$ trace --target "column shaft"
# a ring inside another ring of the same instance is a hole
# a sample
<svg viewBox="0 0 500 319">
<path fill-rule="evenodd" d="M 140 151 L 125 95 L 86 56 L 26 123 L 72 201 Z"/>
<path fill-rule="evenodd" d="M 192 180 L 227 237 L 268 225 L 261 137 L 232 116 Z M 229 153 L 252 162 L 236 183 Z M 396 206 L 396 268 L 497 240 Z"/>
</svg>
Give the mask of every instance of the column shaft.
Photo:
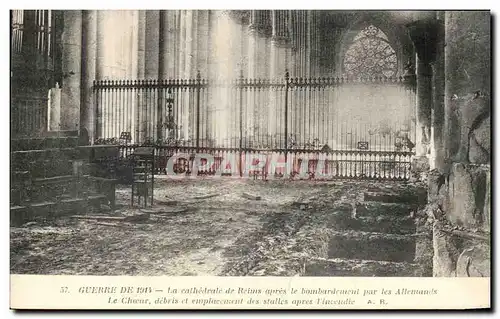
<svg viewBox="0 0 500 319">
<path fill-rule="evenodd" d="M 433 94 L 432 130 L 433 144 L 433 163 L 431 163 L 432 167 L 442 171 L 444 170 L 444 162 L 445 158 L 444 143 L 445 136 L 444 132 L 445 118 L 445 76 L 444 31 L 443 29 L 442 37 L 437 41 L 436 52 L 436 61 L 432 64 L 433 74 L 432 80 Z M 444 29 L 444 23 L 440 26 Z"/>
<path fill-rule="evenodd" d="M 146 13 L 145 48 L 145 77 L 149 79 L 155 79 L 158 77 L 159 55 L 159 38 L 160 16 L 159 11 L 149 10 Z"/>
<path fill-rule="evenodd" d="M 82 10 L 69 10 L 64 12 L 64 22 L 65 28 L 62 37 L 62 46 L 63 50 L 62 57 L 62 72 L 64 77 L 61 95 L 61 130 L 79 130 L 80 114 L 80 93 L 81 71 L 81 51 L 82 29 Z"/>
<path fill-rule="evenodd" d="M 146 29 L 146 10 L 139 10 L 138 15 L 138 23 L 137 30 L 138 34 L 137 38 L 138 42 L 137 47 L 137 75 L 138 79 L 145 79 L 145 51 Z"/>
<path fill-rule="evenodd" d="M 417 143 L 416 150 L 417 156 L 427 156 L 429 149 L 431 120 L 432 100 L 432 68 L 428 62 L 418 59 L 417 68 L 417 128 L 416 126 L 417 134 Z"/>
<path fill-rule="evenodd" d="M 97 11 L 93 10 L 87 10 L 83 12 L 82 31 L 82 64 L 84 67 L 82 68 L 81 85 L 81 96 L 80 125 L 87 130 L 90 141 L 93 143 L 98 136 L 95 136 L 96 122 L 95 123 L 96 106 L 94 102 L 95 97 L 92 89 L 94 80 L 96 79 L 97 29 Z"/>
</svg>

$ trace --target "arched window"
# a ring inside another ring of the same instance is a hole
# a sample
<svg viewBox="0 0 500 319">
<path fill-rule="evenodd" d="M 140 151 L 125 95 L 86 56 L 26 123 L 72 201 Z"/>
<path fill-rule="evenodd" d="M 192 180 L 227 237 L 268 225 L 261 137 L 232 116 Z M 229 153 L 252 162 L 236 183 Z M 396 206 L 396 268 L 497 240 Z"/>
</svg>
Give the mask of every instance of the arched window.
<svg viewBox="0 0 500 319">
<path fill-rule="evenodd" d="M 344 57 L 343 64 L 344 76 L 349 77 L 366 77 L 383 76 L 388 77 L 395 76 L 397 72 L 397 56 L 395 51 L 390 44 L 388 38 L 381 30 L 371 25 L 365 28 L 354 37 L 353 42 L 347 50 Z"/>
</svg>

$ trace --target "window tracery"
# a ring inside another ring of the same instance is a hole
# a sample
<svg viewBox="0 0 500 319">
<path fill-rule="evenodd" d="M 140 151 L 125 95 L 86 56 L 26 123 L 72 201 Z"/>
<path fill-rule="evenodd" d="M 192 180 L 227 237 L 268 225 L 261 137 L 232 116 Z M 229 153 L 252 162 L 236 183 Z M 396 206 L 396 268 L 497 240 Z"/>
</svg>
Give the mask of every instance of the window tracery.
<svg viewBox="0 0 500 319">
<path fill-rule="evenodd" d="M 389 42 L 388 38 L 381 30 L 374 26 L 370 25 L 359 32 L 354 38 L 352 43 L 346 52 L 344 57 L 343 64 L 344 76 L 349 77 L 368 77 L 383 76 L 388 77 L 395 76 L 397 72 L 397 54 Z"/>
</svg>

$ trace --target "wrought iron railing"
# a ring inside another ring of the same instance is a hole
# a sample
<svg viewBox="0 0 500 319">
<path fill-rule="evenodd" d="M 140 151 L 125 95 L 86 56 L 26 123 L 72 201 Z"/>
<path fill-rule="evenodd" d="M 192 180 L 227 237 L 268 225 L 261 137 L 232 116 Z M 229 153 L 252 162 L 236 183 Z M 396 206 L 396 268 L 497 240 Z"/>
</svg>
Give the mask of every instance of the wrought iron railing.
<svg viewBox="0 0 500 319">
<path fill-rule="evenodd" d="M 313 179 L 317 180 L 344 179 L 354 178 L 361 179 L 408 180 L 410 176 L 412 152 L 351 151 L 332 150 L 328 151 L 294 150 L 245 150 L 237 148 L 213 147 L 200 147 L 155 145 L 156 170 L 158 174 L 184 176 L 184 174 L 192 175 L 245 176 L 257 176 L 269 178 L 280 178 L 287 177 L 297 179 Z M 139 145 L 120 145 L 120 157 L 127 160 Z M 285 162 L 289 165 L 287 169 Z"/>
<path fill-rule="evenodd" d="M 138 145 L 154 145 L 160 158 L 162 152 L 172 157 L 180 152 L 227 152 L 240 155 L 267 152 L 284 155 L 286 162 L 303 160 L 304 156 L 321 154 L 325 159 L 328 174 L 334 177 L 354 177 L 407 179 L 415 138 L 414 106 L 415 102 L 415 76 L 389 78 L 379 77 L 361 79 L 339 78 L 291 78 L 287 73 L 283 79 L 247 79 L 240 76 L 237 80 L 204 80 L 198 72 L 196 79 L 178 80 L 113 80 L 95 81 L 94 88 L 96 109 L 95 120 L 95 144 L 121 143 L 124 153 Z M 126 141 L 119 139 L 125 131 L 130 138 Z M 266 175 L 277 172 L 266 171 Z"/>
</svg>

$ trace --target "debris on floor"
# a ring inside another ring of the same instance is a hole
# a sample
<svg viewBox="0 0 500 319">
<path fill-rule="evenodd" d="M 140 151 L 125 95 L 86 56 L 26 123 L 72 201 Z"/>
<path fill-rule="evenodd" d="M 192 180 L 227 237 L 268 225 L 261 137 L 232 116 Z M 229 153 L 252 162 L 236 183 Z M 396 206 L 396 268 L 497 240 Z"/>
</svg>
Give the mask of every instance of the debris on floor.
<svg viewBox="0 0 500 319">
<path fill-rule="evenodd" d="M 166 275 L 173 276 L 186 274 L 199 275 L 242 276 L 249 275 L 278 276 L 317 275 L 329 271 L 340 275 L 411 274 L 423 268 L 411 262 L 355 260 L 348 248 L 364 244 L 367 248 L 361 251 L 364 258 L 376 259 L 381 249 L 372 250 L 370 240 L 391 244 L 397 251 L 403 252 L 416 237 L 410 235 L 408 240 L 401 241 L 402 236 L 414 233 L 414 222 L 410 214 L 411 206 L 399 203 L 358 202 L 359 196 L 369 190 L 388 190 L 392 192 L 411 188 L 416 186 L 393 183 L 389 189 L 379 182 L 346 182 L 289 181 L 271 180 L 265 184 L 251 180 L 238 180 L 202 179 L 175 181 L 157 179 L 155 183 L 155 205 L 151 207 L 130 207 L 130 188 L 118 186 L 116 210 L 54 219 L 42 219 L 17 227 L 11 227 L 11 273 L 94 275 Z M 195 194 L 225 194 L 193 201 Z M 401 233 L 392 237 L 377 232 Z M 327 262 L 314 262 L 315 258 L 323 258 Z M 261 200 L 261 193 L 266 193 L 266 201 Z M 366 270 L 360 270 L 361 265 L 368 265 Z M 392 257 L 391 253 L 384 253 L 388 257 Z M 242 196 L 249 201 L 241 200 Z"/>
</svg>

